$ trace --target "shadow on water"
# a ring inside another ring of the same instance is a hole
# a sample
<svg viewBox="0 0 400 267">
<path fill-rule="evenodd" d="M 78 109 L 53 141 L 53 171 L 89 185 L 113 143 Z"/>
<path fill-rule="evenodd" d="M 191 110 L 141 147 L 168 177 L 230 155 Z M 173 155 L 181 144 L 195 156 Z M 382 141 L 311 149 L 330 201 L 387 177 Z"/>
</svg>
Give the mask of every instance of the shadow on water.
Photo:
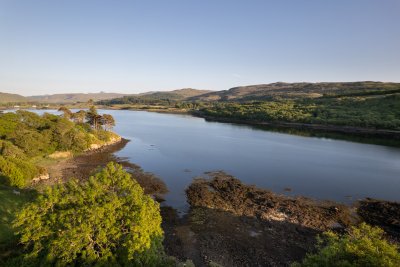
<svg viewBox="0 0 400 267">
<path fill-rule="evenodd" d="M 397 137 L 390 137 L 386 135 L 377 133 L 346 133 L 317 129 L 303 128 L 293 127 L 274 125 L 255 125 L 239 123 L 208 120 L 206 119 L 207 122 L 212 123 L 226 123 L 234 125 L 240 127 L 245 127 L 250 128 L 256 130 L 264 131 L 287 134 L 305 137 L 323 138 L 330 139 L 347 141 L 361 143 L 366 144 L 370 144 L 386 146 L 393 147 L 400 147 L 400 138 L 396 136 Z"/>
</svg>

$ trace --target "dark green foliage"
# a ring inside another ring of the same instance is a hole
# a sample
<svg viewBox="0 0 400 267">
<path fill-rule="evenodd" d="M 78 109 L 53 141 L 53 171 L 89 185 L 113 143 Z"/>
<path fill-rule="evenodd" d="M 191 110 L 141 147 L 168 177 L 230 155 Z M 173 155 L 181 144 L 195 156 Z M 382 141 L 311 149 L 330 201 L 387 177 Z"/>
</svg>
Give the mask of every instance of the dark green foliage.
<svg viewBox="0 0 400 267">
<path fill-rule="evenodd" d="M 400 255 L 398 246 L 387 242 L 384 238 L 384 231 L 379 228 L 369 226 L 363 222 L 359 227 L 352 227 L 348 234 L 341 236 L 332 232 L 328 232 L 324 233 L 323 238 L 319 240 L 318 253 L 307 255 L 303 262 L 293 264 L 293 267 L 310 266 L 315 267 L 319 266 L 334 267 L 362 267 L 366 266 L 373 267 L 395 267 L 400 266 Z"/>
<path fill-rule="evenodd" d="M 26 181 L 21 169 L 10 159 L 4 159 L 6 158 L 0 156 L 0 170 L 1 170 L 0 174 L 1 182 L 8 185 L 12 186 L 21 187 L 25 186 L 26 182 Z"/>
<path fill-rule="evenodd" d="M 5 114 L 0 114 L 0 138 L 5 138 L 15 131 L 16 128 L 19 123 L 19 117 L 17 114 L 13 113 L 3 113 Z"/>
<path fill-rule="evenodd" d="M 163 259 L 161 219 L 159 204 L 149 196 L 144 194 L 143 190 L 135 180 L 117 164 L 109 163 L 106 168 L 84 182 L 72 181 L 49 188 L 32 203 L 28 204 L 18 215 L 14 225 L 20 237 L 20 241 L 25 247 L 25 251 L 20 258 L 12 260 L 14 265 L 25 266 L 33 265 L 40 266 L 157 266 L 162 264 Z"/>
<path fill-rule="evenodd" d="M 279 100 L 263 102 L 237 103 L 227 102 L 215 103 L 202 109 L 203 114 L 214 117 L 219 117 L 250 121 L 285 122 L 307 123 L 337 125 L 365 127 L 372 127 L 382 129 L 389 129 L 400 130 L 400 95 L 387 95 L 389 96 L 369 97 L 353 97 L 325 98 L 290 100 Z"/>
<path fill-rule="evenodd" d="M 26 111 L 20 110 L 15 113 L 6 113 L 0 114 L 0 174 L 2 182 L 12 186 L 22 187 L 27 185 L 35 176 L 41 174 L 42 170 L 34 165 L 35 158 L 44 157 L 56 151 L 71 151 L 75 153 L 81 152 L 89 148 L 92 143 L 103 143 L 109 141 L 113 134 L 102 129 L 101 127 L 96 130 L 91 128 L 90 125 L 81 120 L 83 113 L 79 112 L 79 123 L 74 123 L 69 118 L 73 115 L 61 116 L 52 115 L 47 113 L 42 116 Z M 70 113 L 65 109 L 66 115 Z"/>
<path fill-rule="evenodd" d="M 29 161 L 16 158 L 7 158 L 0 156 L 0 173 L 1 181 L 5 184 L 12 186 L 19 187 L 21 188 L 26 186 L 29 182 L 31 180 L 36 176 L 40 174 L 41 169 L 37 167 Z"/>
<path fill-rule="evenodd" d="M 30 190 L 15 190 L 15 188 L 0 185 L 0 266 L 10 266 L 4 262 L 6 257 L 11 257 L 14 253 L 18 253 L 17 248 L 18 241 L 15 235 L 11 226 L 12 222 L 15 218 L 15 214 L 22 209 L 23 205 L 28 202 L 33 200 L 36 196 L 35 192 Z"/>
<path fill-rule="evenodd" d="M 16 129 L 10 136 L 10 140 L 15 145 L 22 149 L 27 156 L 30 157 L 47 154 L 52 152 L 56 149 L 51 146 L 51 140 L 52 138 L 49 131 L 38 131 L 35 129 L 25 127 L 25 125 L 19 125 Z"/>
</svg>

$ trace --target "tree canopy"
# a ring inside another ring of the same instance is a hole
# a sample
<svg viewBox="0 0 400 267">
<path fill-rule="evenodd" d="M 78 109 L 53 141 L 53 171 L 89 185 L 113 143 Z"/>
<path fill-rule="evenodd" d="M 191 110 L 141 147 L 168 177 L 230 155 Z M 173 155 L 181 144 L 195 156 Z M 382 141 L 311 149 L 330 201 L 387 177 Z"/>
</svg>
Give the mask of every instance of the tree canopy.
<svg viewBox="0 0 400 267">
<path fill-rule="evenodd" d="M 400 266 L 400 255 L 398 246 L 389 243 L 384 237 L 384 231 L 377 227 L 372 227 L 364 223 L 363 223 L 358 227 L 352 227 L 348 233 L 342 236 L 332 232 L 326 232 L 319 241 L 318 252 L 314 254 L 310 254 L 304 259 L 302 263 L 297 263 L 292 266 L 294 267 L 320 266 L 345 267 L 352 267 L 377 266 L 393 267 Z"/>
<path fill-rule="evenodd" d="M 135 180 L 117 164 L 109 163 L 105 168 L 87 180 L 80 183 L 75 180 L 49 188 L 33 202 L 29 204 L 17 215 L 14 226 L 20 237 L 20 242 L 25 245 L 26 253 L 18 259 L 14 260 L 14 264 L 25 265 L 34 264 L 43 266 L 50 265 L 64 266 L 68 265 L 99 266 L 156 266 L 161 263 L 163 233 L 161 227 L 161 217 L 158 203 L 149 196 L 144 194 L 143 190 Z"/>
</svg>

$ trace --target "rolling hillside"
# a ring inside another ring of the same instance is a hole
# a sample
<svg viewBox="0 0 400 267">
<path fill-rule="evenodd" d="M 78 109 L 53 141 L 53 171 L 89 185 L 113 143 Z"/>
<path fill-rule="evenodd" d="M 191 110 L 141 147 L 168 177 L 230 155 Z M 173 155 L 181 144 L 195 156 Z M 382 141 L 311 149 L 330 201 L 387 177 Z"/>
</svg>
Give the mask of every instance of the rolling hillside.
<svg viewBox="0 0 400 267">
<path fill-rule="evenodd" d="M 278 98 L 292 99 L 301 98 L 317 98 L 323 96 L 353 95 L 358 94 L 364 95 L 367 94 L 382 94 L 382 92 L 391 93 L 400 93 L 400 83 L 367 82 L 351 82 L 329 83 L 276 83 L 236 87 L 227 90 L 212 92 L 188 98 L 189 101 L 245 101 L 270 100 Z"/>
<path fill-rule="evenodd" d="M 199 96 L 205 94 L 212 92 L 208 90 L 201 90 L 189 88 L 185 88 L 171 91 L 165 91 L 151 92 L 133 95 L 123 97 L 110 100 L 99 101 L 99 104 L 133 104 L 138 103 L 151 104 L 155 104 L 159 102 L 170 101 L 183 101 L 193 97 Z"/>
<path fill-rule="evenodd" d="M 116 98 L 122 97 L 126 95 L 127 94 L 111 93 L 90 93 L 86 94 L 82 93 L 72 93 L 70 94 L 62 94 L 44 95 L 32 96 L 28 97 L 30 101 L 33 101 L 43 103 L 69 103 L 86 102 L 92 99 L 93 101 L 97 101 Z"/>
<path fill-rule="evenodd" d="M 17 94 L 1 93 L 0 91 L 0 103 L 9 103 L 22 102 L 26 102 L 29 100 L 23 96 Z"/>
</svg>

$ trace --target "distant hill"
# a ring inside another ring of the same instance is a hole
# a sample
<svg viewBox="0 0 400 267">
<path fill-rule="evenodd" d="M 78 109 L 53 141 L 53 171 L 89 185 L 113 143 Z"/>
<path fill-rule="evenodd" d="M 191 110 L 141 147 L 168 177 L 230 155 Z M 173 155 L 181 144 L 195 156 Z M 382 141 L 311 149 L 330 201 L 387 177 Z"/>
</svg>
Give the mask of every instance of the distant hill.
<svg viewBox="0 0 400 267">
<path fill-rule="evenodd" d="M 180 89 L 169 91 L 164 91 L 150 92 L 139 94 L 136 96 L 141 97 L 152 98 L 157 99 L 168 98 L 172 100 L 181 100 L 186 99 L 190 97 L 193 97 L 205 94 L 213 91 L 208 90 L 203 90 L 188 88 L 183 88 L 185 89 Z"/>
<path fill-rule="evenodd" d="M 180 89 L 171 91 L 164 91 L 150 92 L 133 95 L 126 96 L 109 100 L 99 101 L 98 104 L 134 104 L 138 103 L 149 104 L 156 104 L 160 102 L 171 101 L 181 101 L 186 100 L 190 98 L 198 96 L 211 92 L 210 90 L 201 90 L 189 88 Z"/>
<path fill-rule="evenodd" d="M 34 101 L 44 103 L 67 103 L 86 102 L 92 99 L 93 101 L 97 101 L 110 99 L 122 97 L 128 94 L 110 93 L 106 93 L 100 92 L 102 93 L 87 93 L 89 94 L 81 93 L 62 94 L 44 95 L 32 96 L 28 97 L 30 101 Z"/>
<path fill-rule="evenodd" d="M 400 93 L 400 83 L 368 82 L 361 82 L 315 83 L 286 83 L 280 82 L 276 83 L 255 85 L 235 87 L 227 90 L 212 92 L 188 98 L 189 101 L 247 101 L 268 100 L 278 98 L 287 98 L 291 99 L 298 98 L 314 98 L 324 96 L 329 96 L 362 94 L 370 94 L 386 92 L 388 93 L 395 92 Z"/>
<path fill-rule="evenodd" d="M 21 102 L 26 102 L 29 100 L 25 97 L 17 94 L 1 93 L 0 91 L 0 103 L 7 103 L 12 102 L 10 103 Z"/>
</svg>

